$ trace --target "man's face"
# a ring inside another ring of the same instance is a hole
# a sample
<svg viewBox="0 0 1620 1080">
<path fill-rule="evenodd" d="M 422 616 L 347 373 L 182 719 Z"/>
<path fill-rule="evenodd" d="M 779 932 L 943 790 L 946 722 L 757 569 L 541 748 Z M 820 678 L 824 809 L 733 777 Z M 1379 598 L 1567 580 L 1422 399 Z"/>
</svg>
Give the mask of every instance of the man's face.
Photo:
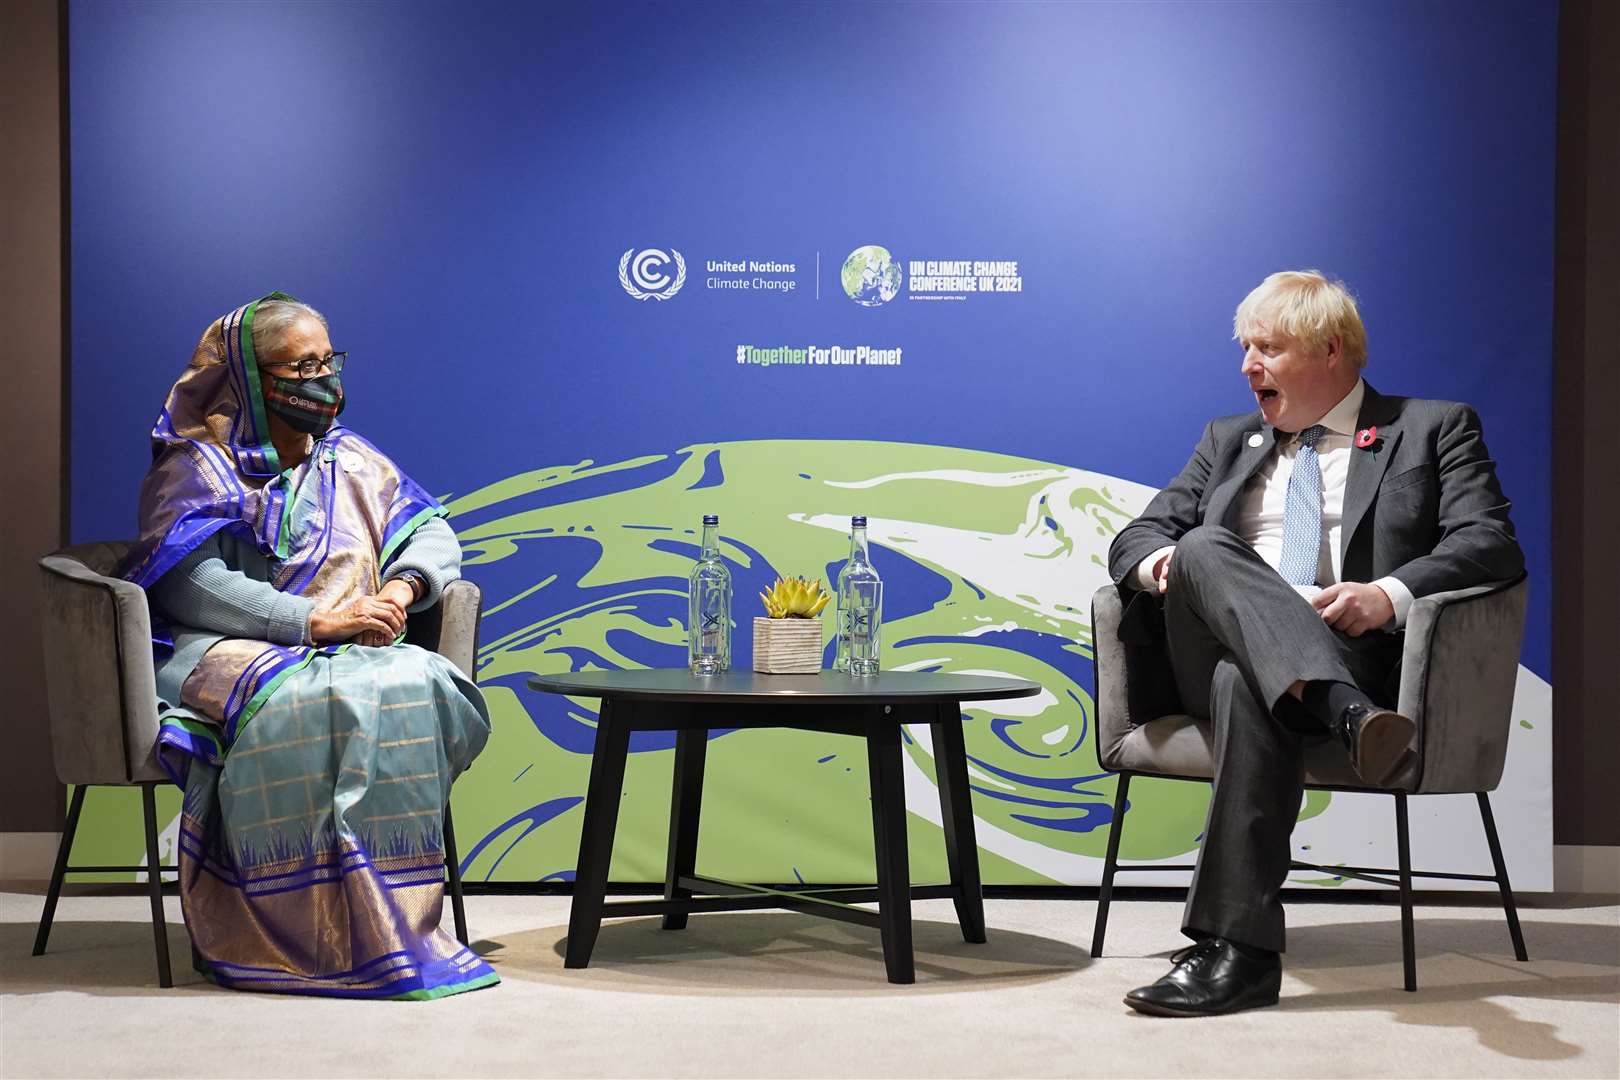
<svg viewBox="0 0 1620 1080">
<path fill-rule="evenodd" d="M 1242 370 L 1266 423 L 1284 432 L 1295 433 L 1319 421 L 1354 385 L 1343 355 L 1341 341 L 1336 337 L 1315 349 L 1291 335 L 1257 322 L 1239 342 L 1244 351 Z"/>
</svg>

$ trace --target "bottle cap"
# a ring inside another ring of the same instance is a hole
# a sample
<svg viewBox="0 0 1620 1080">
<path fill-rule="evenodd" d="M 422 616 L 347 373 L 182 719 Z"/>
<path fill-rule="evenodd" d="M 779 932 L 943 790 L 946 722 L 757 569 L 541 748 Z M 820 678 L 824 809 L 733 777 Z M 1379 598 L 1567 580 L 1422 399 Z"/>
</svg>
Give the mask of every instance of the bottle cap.
<svg viewBox="0 0 1620 1080">
<path fill-rule="evenodd" d="M 719 521 L 718 515 L 710 514 L 703 515 L 703 526 L 718 525 Z"/>
<path fill-rule="evenodd" d="M 852 517 L 851 525 L 854 527 L 865 528 L 867 525 L 867 520 L 865 516 L 856 515 Z"/>
</svg>

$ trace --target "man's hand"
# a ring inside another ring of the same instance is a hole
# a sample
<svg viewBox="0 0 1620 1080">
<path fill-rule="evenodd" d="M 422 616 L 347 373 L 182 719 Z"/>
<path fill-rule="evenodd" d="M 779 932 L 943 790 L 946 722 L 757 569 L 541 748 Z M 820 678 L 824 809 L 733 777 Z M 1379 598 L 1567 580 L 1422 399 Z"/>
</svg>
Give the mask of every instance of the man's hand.
<svg viewBox="0 0 1620 1080">
<path fill-rule="evenodd" d="M 1394 607 L 1388 596 L 1377 585 L 1353 582 L 1342 582 L 1326 587 L 1311 599 L 1311 604 L 1330 626 L 1352 637 L 1358 637 L 1367 631 L 1380 629 L 1394 617 Z"/>
<path fill-rule="evenodd" d="M 385 644 L 395 639 L 403 630 L 405 623 L 405 611 L 396 594 L 388 596 L 380 595 L 359 598 L 339 608 L 318 608 L 311 613 L 309 622 L 311 639 L 317 643 L 343 642 L 355 638 L 358 644 Z M 409 592 L 409 585 L 399 584 Z"/>
<path fill-rule="evenodd" d="M 1170 565 L 1173 554 L 1173 550 L 1164 555 L 1154 566 L 1153 575 L 1157 585 L 1158 593 L 1163 594 L 1167 592 Z"/>
</svg>

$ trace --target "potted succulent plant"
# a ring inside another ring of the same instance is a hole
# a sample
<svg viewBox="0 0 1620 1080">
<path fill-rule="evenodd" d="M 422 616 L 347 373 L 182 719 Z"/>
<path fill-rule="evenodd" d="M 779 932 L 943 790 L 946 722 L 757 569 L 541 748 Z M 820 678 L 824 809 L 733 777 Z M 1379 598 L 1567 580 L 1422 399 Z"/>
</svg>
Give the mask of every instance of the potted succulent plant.
<svg viewBox="0 0 1620 1080">
<path fill-rule="evenodd" d="M 819 615 L 831 599 L 820 581 L 796 577 L 778 579 L 769 591 L 760 594 L 768 616 L 754 618 L 753 669 L 761 673 L 817 673 L 822 668 L 823 630 Z"/>
</svg>

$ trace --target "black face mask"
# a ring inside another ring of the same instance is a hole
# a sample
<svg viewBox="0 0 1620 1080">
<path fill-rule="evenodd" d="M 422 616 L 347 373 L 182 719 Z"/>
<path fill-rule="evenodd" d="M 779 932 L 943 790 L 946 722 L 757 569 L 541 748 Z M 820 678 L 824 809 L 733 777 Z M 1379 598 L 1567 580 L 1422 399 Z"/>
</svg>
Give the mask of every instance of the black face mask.
<svg viewBox="0 0 1620 1080">
<path fill-rule="evenodd" d="M 263 391 L 266 409 L 284 421 L 295 430 L 319 438 L 327 432 L 346 403 L 339 375 L 335 373 L 305 380 L 287 379 L 271 375 Z"/>
</svg>

